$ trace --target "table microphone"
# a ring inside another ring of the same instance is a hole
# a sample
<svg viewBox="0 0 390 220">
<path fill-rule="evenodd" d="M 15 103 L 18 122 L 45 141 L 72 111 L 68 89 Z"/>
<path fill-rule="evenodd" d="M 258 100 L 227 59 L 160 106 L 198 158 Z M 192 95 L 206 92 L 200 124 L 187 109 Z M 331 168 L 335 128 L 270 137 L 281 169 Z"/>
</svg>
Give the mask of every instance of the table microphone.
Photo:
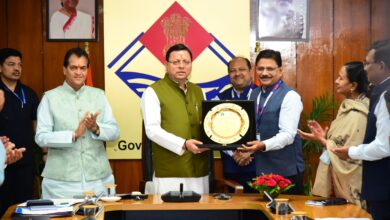
<svg viewBox="0 0 390 220">
<path fill-rule="evenodd" d="M 183 183 L 180 183 L 180 198 L 183 198 Z"/>
</svg>

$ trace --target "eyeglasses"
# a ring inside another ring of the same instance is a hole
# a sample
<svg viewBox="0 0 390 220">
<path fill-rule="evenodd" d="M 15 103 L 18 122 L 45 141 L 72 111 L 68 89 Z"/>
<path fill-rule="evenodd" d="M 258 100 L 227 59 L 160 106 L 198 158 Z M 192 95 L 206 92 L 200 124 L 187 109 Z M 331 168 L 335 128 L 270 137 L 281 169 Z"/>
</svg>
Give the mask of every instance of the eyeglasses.
<svg viewBox="0 0 390 220">
<path fill-rule="evenodd" d="M 265 69 L 267 72 L 272 72 L 279 68 L 280 67 L 265 67 L 259 66 L 261 67 L 257 67 L 256 70 L 260 72 L 264 72 Z"/>
<path fill-rule="evenodd" d="M 376 61 L 370 62 L 366 61 L 365 62 L 364 60 L 363 65 L 366 66 L 373 64 L 378 62 Z"/>
<path fill-rule="evenodd" d="M 191 63 L 191 61 L 185 60 L 179 61 L 181 60 L 176 60 L 172 61 L 167 61 L 170 63 L 174 65 L 175 66 L 181 65 L 179 64 L 182 63 L 186 66 L 190 65 Z"/>
<path fill-rule="evenodd" d="M 88 67 L 86 66 L 76 66 L 72 65 L 68 67 L 70 68 L 69 69 L 72 71 L 78 71 L 76 70 L 81 69 L 79 70 L 83 72 L 87 71 Z"/>
</svg>

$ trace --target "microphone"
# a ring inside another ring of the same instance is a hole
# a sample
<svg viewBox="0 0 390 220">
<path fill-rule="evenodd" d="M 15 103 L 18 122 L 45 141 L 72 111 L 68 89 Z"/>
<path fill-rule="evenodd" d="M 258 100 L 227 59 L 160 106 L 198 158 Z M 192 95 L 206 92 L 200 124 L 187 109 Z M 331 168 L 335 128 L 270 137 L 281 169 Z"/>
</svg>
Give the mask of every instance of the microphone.
<svg viewBox="0 0 390 220">
<path fill-rule="evenodd" d="M 180 183 L 180 198 L 183 198 L 183 183 Z"/>
</svg>

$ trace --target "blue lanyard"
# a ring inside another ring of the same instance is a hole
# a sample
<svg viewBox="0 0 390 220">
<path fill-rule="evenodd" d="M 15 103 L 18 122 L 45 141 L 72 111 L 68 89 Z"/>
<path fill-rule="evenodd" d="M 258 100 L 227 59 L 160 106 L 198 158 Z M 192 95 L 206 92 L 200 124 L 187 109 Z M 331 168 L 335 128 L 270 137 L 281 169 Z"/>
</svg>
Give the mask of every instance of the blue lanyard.
<svg viewBox="0 0 390 220">
<path fill-rule="evenodd" d="M 259 125 L 262 115 L 263 114 L 265 110 L 269 100 L 277 89 L 279 88 L 282 83 L 282 82 L 280 79 L 273 87 L 270 93 L 267 97 L 260 110 L 260 113 L 259 110 L 260 102 L 262 91 L 262 89 L 260 92 L 257 98 L 256 105 L 256 115 L 258 116 L 257 120 Z"/>
<path fill-rule="evenodd" d="M 234 100 L 240 99 L 240 95 L 238 94 L 237 93 L 232 86 L 231 95 L 231 99 Z M 246 99 L 249 100 L 249 98 L 252 92 L 254 86 L 252 85 L 254 84 L 250 84 L 249 87 L 248 94 L 247 92 Z M 242 96 L 243 94 L 244 96 L 245 90 L 241 93 Z"/>
<path fill-rule="evenodd" d="M 24 91 L 24 90 L 21 86 L 21 93 L 22 97 L 20 97 L 17 93 L 12 91 L 6 86 L 4 86 L 5 90 L 6 90 L 12 93 L 21 103 L 21 106 L 23 109 L 24 105 L 25 103 L 26 105 L 26 99 Z"/>
</svg>

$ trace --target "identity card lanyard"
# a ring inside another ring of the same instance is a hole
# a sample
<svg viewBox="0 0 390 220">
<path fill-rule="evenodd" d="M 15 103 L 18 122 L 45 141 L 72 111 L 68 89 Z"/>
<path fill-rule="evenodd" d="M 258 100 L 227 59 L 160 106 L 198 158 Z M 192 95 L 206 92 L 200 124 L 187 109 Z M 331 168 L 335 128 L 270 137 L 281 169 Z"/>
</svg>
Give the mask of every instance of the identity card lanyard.
<svg viewBox="0 0 390 220">
<path fill-rule="evenodd" d="M 282 82 L 280 79 L 273 87 L 270 93 L 267 97 L 261 108 L 260 113 L 259 110 L 260 101 L 262 92 L 261 90 L 257 98 L 256 105 L 256 114 L 258 117 L 257 122 L 258 125 L 261 120 L 262 114 L 264 113 L 266 106 L 269 100 L 275 91 L 279 88 L 282 83 Z"/>
<path fill-rule="evenodd" d="M 21 91 L 22 97 L 20 97 L 17 93 L 12 91 L 6 86 L 4 86 L 5 90 L 6 90 L 12 93 L 21 103 L 21 106 L 23 109 L 24 105 L 25 103 L 26 105 L 26 100 L 24 90 L 21 86 Z"/>
<path fill-rule="evenodd" d="M 232 99 L 235 99 L 236 92 L 235 94 L 234 89 L 231 90 L 231 95 Z M 250 88 L 247 95 L 247 98 L 248 100 L 252 92 L 252 88 Z M 239 98 L 238 94 L 237 93 L 237 98 Z"/>
</svg>

